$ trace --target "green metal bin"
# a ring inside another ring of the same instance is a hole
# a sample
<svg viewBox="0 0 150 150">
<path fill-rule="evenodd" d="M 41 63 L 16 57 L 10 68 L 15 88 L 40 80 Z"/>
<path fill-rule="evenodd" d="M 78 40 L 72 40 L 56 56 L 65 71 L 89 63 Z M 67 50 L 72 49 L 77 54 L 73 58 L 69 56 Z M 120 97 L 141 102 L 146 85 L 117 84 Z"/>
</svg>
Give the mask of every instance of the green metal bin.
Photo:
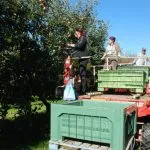
<svg viewBox="0 0 150 150">
<path fill-rule="evenodd" d="M 120 102 L 95 101 L 93 100 L 81 100 L 83 101 L 72 102 L 74 103 L 62 104 L 51 104 L 51 141 L 62 141 L 67 138 L 67 139 L 70 138 L 92 142 L 97 142 L 103 144 L 109 144 L 111 149 L 112 150 L 125 150 L 125 149 L 128 144 L 129 140 L 133 137 L 136 132 L 136 103 Z"/>
<path fill-rule="evenodd" d="M 143 93 L 146 87 L 146 76 L 145 72 L 141 71 L 127 71 L 123 70 L 117 71 L 109 71 L 99 70 L 98 73 L 98 91 L 104 91 L 104 88 L 118 88 L 131 89 L 135 89 L 137 93 Z"/>
</svg>

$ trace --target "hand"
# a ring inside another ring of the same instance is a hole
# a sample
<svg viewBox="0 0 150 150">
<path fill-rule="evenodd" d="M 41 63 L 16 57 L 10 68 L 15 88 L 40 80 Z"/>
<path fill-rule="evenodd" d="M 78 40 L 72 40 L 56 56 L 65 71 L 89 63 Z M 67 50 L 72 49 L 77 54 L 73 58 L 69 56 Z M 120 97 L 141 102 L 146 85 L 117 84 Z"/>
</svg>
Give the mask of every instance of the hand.
<svg viewBox="0 0 150 150">
<path fill-rule="evenodd" d="M 135 65 L 137 63 L 133 61 L 131 64 L 131 65 Z"/>
</svg>

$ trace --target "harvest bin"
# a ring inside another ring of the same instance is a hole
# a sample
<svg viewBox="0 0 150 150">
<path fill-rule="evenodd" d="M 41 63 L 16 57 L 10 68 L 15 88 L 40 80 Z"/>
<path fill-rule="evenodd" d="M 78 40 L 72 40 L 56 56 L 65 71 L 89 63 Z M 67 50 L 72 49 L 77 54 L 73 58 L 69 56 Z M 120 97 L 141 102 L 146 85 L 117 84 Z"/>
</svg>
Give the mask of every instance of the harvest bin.
<svg viewBox="0 0 150 150">
<path fill-rule="evenodd" d="M 134 103 L 122 102 L 114 102 L 87 100 L 81 100 L 83 101 L 78 101 L 66 104 L 51 104 L 51 141 L 62 141 L 67 138 L 71 138 L 75 139 L 84 140 L 91 142 L 97 142 L 102 144 L 106 144 L 110 145 L 111 150 L 125 150 L 125 149 L 128 144 L 129 140 L 133 137 L 136 132 L 136 104 Z"/>
<path fill-rule="evenodd" d="M 98 71 L 98 91 L 104 91 L 104 88 L 117 88 L 132 89 L 136 89 L 134 90 L 138 93 L 143 93 L 146 86 L 146 74 L 142 71 L 127 71 L 123 70 L 117 71 L 105 71 L 101 70 L 103 71 Z"/>
</svg>

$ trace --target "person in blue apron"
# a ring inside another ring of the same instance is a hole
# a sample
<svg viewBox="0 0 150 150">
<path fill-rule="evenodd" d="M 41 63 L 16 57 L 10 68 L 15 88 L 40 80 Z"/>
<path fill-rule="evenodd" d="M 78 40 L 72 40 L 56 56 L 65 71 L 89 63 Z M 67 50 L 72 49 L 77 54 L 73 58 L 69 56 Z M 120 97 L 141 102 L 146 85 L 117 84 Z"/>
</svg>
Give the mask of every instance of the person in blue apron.
<svg viewBox="0 0 150 150">
<path fill-rule="evenodd" d="M 81 28 L 76 28 L 75 30 L 75 34 L 74 34 L 77 39 L 78 39 L 76 43 L 72 44 L 67 44 L 67 46 L 73 47 L 75 51 L 73 54 L 73 57 L 78 57 L 80 58 L 79 61 L 79 70 L 81 81 L 81 94 L 85 94 L 86 90 L 86 68 L 89 60 L 86 58 L 81 58 L 83 57 L 89 56 L 88 50 L 87 47 L 87 42 L 86 35 L 83 29 Z"/>
</svg>

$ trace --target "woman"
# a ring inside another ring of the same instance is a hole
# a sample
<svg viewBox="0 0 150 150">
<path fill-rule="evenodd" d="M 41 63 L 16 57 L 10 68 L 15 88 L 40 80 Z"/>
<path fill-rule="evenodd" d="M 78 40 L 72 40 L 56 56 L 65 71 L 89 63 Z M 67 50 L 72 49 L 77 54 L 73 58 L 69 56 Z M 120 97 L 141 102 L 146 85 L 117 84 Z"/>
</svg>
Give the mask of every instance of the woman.
<svg viewBox="0 0 150 150">
<path fill-rule="evenodd" d="M 86 91 L 86 67 L 88 63 L 88 59 L 86 59 L 81 57 L 89 56 L 87 48 L 87 41 L 85 33 L 82 28 L 76 28 L 75 32 L 75 36 L 78 40 L 77 43 L 73 44 L 68 44 L 66 45 L 72 47 L 76 50 L 75 51 L 73 55 L 73 57 L 79 57 L 79 71 L 81 79 L 81 91 L 83 95 Z"/>
</svg>

